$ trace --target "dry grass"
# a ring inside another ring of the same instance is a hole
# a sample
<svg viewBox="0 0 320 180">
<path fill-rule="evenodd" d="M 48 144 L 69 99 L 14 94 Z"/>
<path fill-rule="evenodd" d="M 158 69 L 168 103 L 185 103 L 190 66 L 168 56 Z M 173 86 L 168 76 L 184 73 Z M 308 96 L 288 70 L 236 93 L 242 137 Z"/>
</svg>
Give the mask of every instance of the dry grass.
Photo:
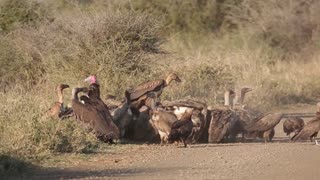
<svg viewBox="0 0 320 180">
<path fill-rule="evenodd" d="M 249 1 L 244 1 L 243 7 L 252 10 L 251 14 L 241 14 L 237 5 L 230 6 L 224 14 L 226 22 L 237 25 L 238 29 L 231 32 L 221 29 L 221 33 L 205 33 L 180 31 L 167 33 L 166 20 L 146 13 L 128 11 L 125 3 L 115 11 L 106 5 L 96 9 L 91 3 L 90 10 L 77 6 L 73 9 L 63 10 L 60 14 L 56 14 L 53 22 L 44 22 L 36 28 L 25 25 L 0 36 L 0 109 L 0 154 L 11 154 L 28 159 L 41 159 L 56 153 L 75 152 L 79 153 L 96 151 L 101 146 L 92 135 L 86 132 L 72 119 L 64 121 L 42 118 L 42 114 L 56 101 L 53 88 L 59 83 L 68 83 L 71 87 L 83 86 L 83 79 L 90 74 L 97 74 L 102 87 L 102 97 L 112 93 L 122 99 L 125 88 L 147 80 L 165 77 L 169 72 L 176 71 L 184 81 L 180 84 L 175 84 L 165 89 L 162 99 L 175 99 L 188 97 L 212 104 L 221 103 L 224 86 L 235 88 L 249 85 L 255 90 L 248 95 L 246 102 L 253 108 L 265 111 L 284 105 L 293 105 L 299 103 L 314 103 L 319 95 L 320 84 L 318 76 L 320 72 L 319 67 L 318 27 L 318 12 L 313 5 L 310 13 L 301 17 L 309 19 L 312 26 L 303 23 L 299 28 L 295 29 L 297 15 L 291 10 L 298 6 L 291 3 L 290 10 L 276 4 L 281 1 L 274 1 L 264 4 L 253 4 Z M 71 90 L 66 90 L 66 104 L 70 103 Z M 269 14 L 264 10 L 274 6 L 278 8 L 271 8 L 278 13 Z M 313 28 L 311 33 L 304 33 L 303 28 Z M 107 13 L 100 10 L 105 7 L 109 8 Z M 282 43 L 271 44 L 275 40 Z M 276 15 L 287 18 L 275 18 Z M 271 27 L 264 30 L 260 27 Z M 184 6 L 189 7 L 187 2 Z M 256 5 L 258 10 L 253 9 Z M 304 37 L 309 38 L 306 42 Z"/>
</svg>

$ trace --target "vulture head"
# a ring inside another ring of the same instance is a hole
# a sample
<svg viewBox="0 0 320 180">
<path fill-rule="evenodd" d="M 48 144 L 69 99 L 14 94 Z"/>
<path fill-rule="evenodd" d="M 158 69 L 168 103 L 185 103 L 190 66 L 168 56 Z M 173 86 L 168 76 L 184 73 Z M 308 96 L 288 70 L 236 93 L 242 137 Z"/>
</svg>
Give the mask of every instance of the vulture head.
<svg viewBox="0 0 320 180">
<path fill-rule="evenodd" d="M 244 94 L 253 90 L 253 89 L 248 87 L 244 87 L 242 88 L 241 89 L 241 94 Z"/>
<path fill-rule="evenodd" d="M 69 88 L 69 85 L 65 84 L 59 84 L 56 89 L 58 90 L 56 91 L 61 91 L 67 88 Z"/>
<path fill-rule="evenodd" d="M 165 80 L 167 85 L 171 83 L 173 80 L 177 82 L 181 82 L 181 80 L 178 76 L 177 74 L 173 73 L 172 73 L 168 75 L 166 79 L 167 80 Z"/>
<path fill-rule="evenodd" d="M 82 88 L 73 88 L 72 91 L 72 98 L 74 99 L 78 99 L 78 93 L 81 92 L 88 92 L 88 88 L 84 87 Z"/>
<path fill-rule="evenodd" d="M 98 84 L 97 77 L 95 75 L 91 75 L 84 80 L 84 81 L 89 83 L 90 84 Z"/>
</svg>

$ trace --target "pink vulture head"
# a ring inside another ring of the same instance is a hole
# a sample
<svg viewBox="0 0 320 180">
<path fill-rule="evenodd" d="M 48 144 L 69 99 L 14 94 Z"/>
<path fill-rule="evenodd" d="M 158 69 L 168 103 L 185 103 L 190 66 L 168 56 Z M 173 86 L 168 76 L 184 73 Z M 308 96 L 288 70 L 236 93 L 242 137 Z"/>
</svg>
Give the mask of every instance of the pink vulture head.
<svg viewBox="0 0 320 180">
<path fill-rule="evenodd" d="M 84 80 L 84 81 L 89 83 L 90 84 L 98 83 L 97 79 L 95 75 L 91 75 Z"/>
</svg>

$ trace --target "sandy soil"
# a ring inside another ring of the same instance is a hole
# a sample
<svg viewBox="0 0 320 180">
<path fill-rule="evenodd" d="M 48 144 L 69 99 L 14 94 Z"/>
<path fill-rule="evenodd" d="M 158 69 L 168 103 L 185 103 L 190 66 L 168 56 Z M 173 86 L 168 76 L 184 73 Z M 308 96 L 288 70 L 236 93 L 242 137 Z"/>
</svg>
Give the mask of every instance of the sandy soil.
<svg viewBox="0 0 320 180">
<path fill-rule="evenodd" d="M 320 179 L 320 147 L 308 141 L 290 142 L 288 137 L 285 136 L 282 130 L 283 121 L 276 126 L 276 135 L 273 142 L 266 144 L 261 139 L 256 142 L 221 144 L 201 144 L 191 145 L 187 148 L 178 147 L 174 145 L 163 146 L 157 145 L 120 145 L 119 151 L 111 153 L 99 154 L 93 155 L 84 160 L 80 160 L 70 166 L 59 165 L 60 168 L 50 168 L 45 171 L 39 172 L 33 176 L 33 179 Z"/>
</svg>

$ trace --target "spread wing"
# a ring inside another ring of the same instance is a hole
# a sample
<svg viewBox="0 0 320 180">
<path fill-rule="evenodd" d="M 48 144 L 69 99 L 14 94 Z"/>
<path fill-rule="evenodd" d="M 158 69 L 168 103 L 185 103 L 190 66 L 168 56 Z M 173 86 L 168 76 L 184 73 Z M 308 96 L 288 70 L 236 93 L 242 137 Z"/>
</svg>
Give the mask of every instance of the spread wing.
<svg viewBox="0 0 320 180">
<path fill-rule="evenodd" d="M 319 131 L 320 131 L 320 120 L 319 118 L 315 118 L 317 119 L 314 119 L 308 122 L 299 133 L 292 137 L 292 141 L 293 139 L 294 141 L 300 138 L 307 138 L 311 136 L 315 133 Z"/>
<path fill-rule="evenodd" d="M 149 81 L 138 85 L 137 87 L 132 90 L 128 90 L 128 91 L 130 94 L 130 99 L 131 101 L 135 100 L 144 95 L 148 93 L 148 92 L 157 91 L 161 91 L 165 83 L 165 81 L 161 79 L 159 80 Z"/>
<path fill-rule="evenodd" d="M 275 127 L 280 121 L 282 119 L 283 115 L 282 113 L 271 113 L 269 114 L 263 115 L 257 118 L 246 127 L 247 132 L 248 131 L 266 131 L 270 129 Z"/>
</svg>

